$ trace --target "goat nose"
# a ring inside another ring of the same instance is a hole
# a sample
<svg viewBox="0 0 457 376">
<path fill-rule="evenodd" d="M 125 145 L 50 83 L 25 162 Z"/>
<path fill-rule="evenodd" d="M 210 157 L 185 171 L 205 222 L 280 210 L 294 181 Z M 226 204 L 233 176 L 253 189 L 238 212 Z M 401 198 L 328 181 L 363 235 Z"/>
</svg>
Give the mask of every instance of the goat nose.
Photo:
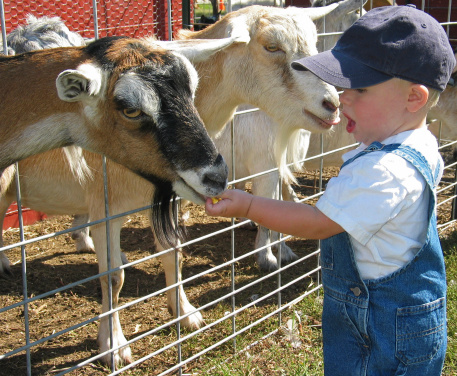
<svg viewBox="0 0 457 376">
<path fill-rule="evenodd" d="M 203 183 L 207 186 L 211 187 L 219 191 L 217 194 L 221 193 L 222 191 L 226 189 L 227 184 L 228 180 L 228 167 L 223 157 L 219 154 L 211 167 L 205 173 L 203 177 Z"/>
<path fill-rule="evenodd" d="M 328 100 L 324 100 L 322 103 L 322 106 L 328 111 L 333 113 L 334 112 L 338 109 L 339 103 L 335 104 Z"/>
</svg>

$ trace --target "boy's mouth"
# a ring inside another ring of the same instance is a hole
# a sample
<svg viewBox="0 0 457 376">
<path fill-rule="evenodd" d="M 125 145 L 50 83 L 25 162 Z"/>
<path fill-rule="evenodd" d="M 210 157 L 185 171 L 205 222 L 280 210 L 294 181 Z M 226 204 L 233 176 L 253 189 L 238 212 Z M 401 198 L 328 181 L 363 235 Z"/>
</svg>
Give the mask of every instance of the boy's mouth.
<svg viewBox="0 0 457 376">
<path fill-rule="evenodd" d="M 345 114 L 342 114 L 347 118 L 348 122 L 346 127 L 346 131 L 349 133 L 352 133 L 354 131 L 356 124 L 356 122 L 355 121 Z"/>
</svg>

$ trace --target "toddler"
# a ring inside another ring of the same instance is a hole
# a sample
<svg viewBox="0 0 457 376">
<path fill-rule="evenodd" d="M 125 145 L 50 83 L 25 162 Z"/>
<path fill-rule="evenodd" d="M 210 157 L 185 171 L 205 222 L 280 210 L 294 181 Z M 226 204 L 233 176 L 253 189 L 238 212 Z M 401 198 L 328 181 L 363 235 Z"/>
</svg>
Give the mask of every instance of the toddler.
<svg viewBox="0 0 457 376">
<path fill-rule="evenodd" d="M 445 32 L 435 19 L 412 6 L 388 6 L 370 10 L 345 32 L 332 50 L 295 61 L 291 67 L 306 74 L 314 74 L 323 80 L 345 90 L 340 98 L 343 114 L 348 120 L 346 128 L 360 144 L 358 148 L 345 154 L 339 175 L 330 180 L 324 193 L 315 206 L 258 197 L 239 190 L 228 190 L 223 193 L 219 202 L 206 201 L 206 213 L 213 216 L 246 217 L 272 230 L 309 239 L 323 239 L 321 246 L 322 279 L 324 288 L 323 327 L 324 366 L 326 375 L 370 375 L 374 376 L 391 375 L 437 376 L 441 374 L 446 350 L 446 279 L 443 256 L 436 226 L 436 187 L 442 175 L 443 163 L 437 148 L 437 142 L 426 126 L 427 111 L 438 101 L 439 95 L 445 88 L 455 64 L 454 55 Z"/>
</svg>

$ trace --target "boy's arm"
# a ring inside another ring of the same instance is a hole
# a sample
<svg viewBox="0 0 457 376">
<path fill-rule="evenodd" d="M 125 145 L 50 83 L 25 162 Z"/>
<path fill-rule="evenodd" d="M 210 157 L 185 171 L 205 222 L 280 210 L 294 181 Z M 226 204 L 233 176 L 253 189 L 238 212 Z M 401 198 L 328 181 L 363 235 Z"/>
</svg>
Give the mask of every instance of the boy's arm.
<svg viewBox="0 0 457 376">
<path fill-rule="evenodd" d="M 251 195 L 243 191 L 237 190 L 227 190 L 221 196 L 222 200 L 214 204 L 211 199 L 207 199 L 206 206 L 206 210 L 207 214 L 215 216 L 234 217 L 245 217 L 255 222 L 260 225 L 275 231 L 299 237 L 311 239 L 324 239 L 345 231 L 342 227 L 333 221 L 316 208 L 312 206 L 304 204 L 265 198 Z"/>
</svg>

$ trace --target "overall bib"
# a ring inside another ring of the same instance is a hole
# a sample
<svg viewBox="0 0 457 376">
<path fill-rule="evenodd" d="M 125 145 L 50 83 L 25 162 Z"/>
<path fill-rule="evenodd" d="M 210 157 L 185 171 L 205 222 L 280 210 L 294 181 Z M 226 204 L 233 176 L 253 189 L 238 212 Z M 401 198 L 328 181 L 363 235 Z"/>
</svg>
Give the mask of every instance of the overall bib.
<svg viewBox="0 0 457 376">
<path fill-rule="evenodd" d="M 366 149 L 344 163 L 342 168 L 354 160 L 368 153 L 379 151 L 395 153 L 410 162 L 424 177 L 431 194 L 428 210 L 428 225 L 426 242 L 411 262 L 389 275 L 375 280 L 362 280 L 359 273 L 349 235 L 345 232 L 323 240 L 321 244 L 321 261 L 324 292 L 323 325 L 324 367 L 326 376 L 353 376 L 358 375 L 381 376 L 385 375 L 432 376 L 440 375 L 443 366 L 447 342 L 446 319 L 446 280 L 444 260 L 436 226 L 434 182 L 439 174 L 433 174 L 425 158 L 418 152 L 410 147 L 399 144 L 385 145 L 375 142 Z"/>
</svg>

